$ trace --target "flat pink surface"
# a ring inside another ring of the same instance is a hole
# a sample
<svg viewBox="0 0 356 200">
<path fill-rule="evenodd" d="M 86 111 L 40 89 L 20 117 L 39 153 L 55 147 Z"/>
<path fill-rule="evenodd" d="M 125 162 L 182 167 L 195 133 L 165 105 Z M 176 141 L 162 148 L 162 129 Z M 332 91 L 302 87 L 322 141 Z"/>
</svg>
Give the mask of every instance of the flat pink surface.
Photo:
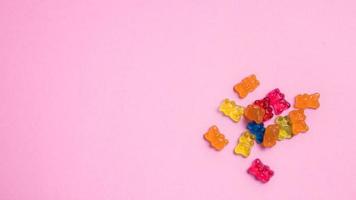
<svg viewBox="0 0 356 200">
<path fill-rule="evenodd" d="M 104 1 L 70 0 L 54 1 L 32 0 L 21 1 L 3 0 L 0 4 L 0 200 L 7 200 L 171 200 L 194 199 L 214 200 L 245 199 L 286 199 L 290 200 L 311 199 L 356 199 L 356 117 L 355 71 L 356 67 L 356 0 L 310 0 L 288 1 L 236 0 L 216 1 L 210 0 L 176 1 L 159 0 L 153 1 Z M 256 146 L 247 160 L 232 154 L 238 135 L 245 130 L 242 123 L 236 124 L 218 112 L 217 107 L 223 98 L 232 98 L 242 105 L 247 105 L 278 86 L 291 102 L 295 94 L 317 92 L 321 94 L 321 109 L 306 111 L 310 131 L 267 150 Z M 267 185 L 256 181 L 245 172 L 251 161 L 258 157 L 275 171 L 275 175 Z M 213 124 L 217 125 L 231 142 L 222 152 L 213 151 L 201 136 Z M 260 88 L 241 101 L 232 90 L 234 84 L 251 73 L 255 73 L 261 82 Z"/>
</svg>

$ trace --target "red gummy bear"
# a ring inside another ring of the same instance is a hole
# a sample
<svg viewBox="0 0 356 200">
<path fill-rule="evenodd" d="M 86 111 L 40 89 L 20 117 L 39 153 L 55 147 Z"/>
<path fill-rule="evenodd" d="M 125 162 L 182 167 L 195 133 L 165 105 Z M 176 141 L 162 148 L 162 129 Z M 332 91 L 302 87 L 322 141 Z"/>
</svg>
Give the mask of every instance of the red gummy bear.
<svg viewBox="0 0 356 200">
<path fill-rule="evenodd" d="M 273 116 L 272 109 L 270 105 L 270 99 L 267 97 L 266 97 L 261 100 L 257 100 L 253 103 L 256 105 L 264 109 L 265 111 L 265 113 L 263 117 L 263 122 L 264 122 L 272 118 Z"/>
<path fill-rule="evenodd" d="M 252 164 L 248 170 L 248 173 L 254 176 L 255 178 L 263 183 L 265 183 L 269 181 L 270 179 L 274 174 L 274 173 L 269 167 L 269 166 L 263 164 L 259 159 L 255 159 L 252 163 Z"/>
<path fill-rule="evenodd" d="M 277 115 L 281 114 L 284 110 L 286 110 L 290 107 L 290 103 L 286 101 L 284 97 L 285 97 L 283 93 L 282 94 L 278 88 L 276 88 L 267 94 L 267 96 L 270 100 L 270 102 L 269 102 L 273 109 L 275 114 Z"/>
</svg>

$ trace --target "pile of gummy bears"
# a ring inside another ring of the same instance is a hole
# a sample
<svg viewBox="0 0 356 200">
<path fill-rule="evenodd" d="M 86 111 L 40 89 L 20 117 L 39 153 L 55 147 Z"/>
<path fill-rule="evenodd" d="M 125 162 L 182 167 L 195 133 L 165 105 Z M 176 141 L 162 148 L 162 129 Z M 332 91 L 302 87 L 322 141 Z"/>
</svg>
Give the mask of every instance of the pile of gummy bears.
<svg viewBox="0 0 356 200">
<path fill-rule="evenodd" d="M 238 123 L 243 115 L 248 122 L 247 130 L 242 133 L 237 142 L 234 153 L 245 158 L 249 156 L 255 141 L 265 148 L 270 148 L 276 145 L 277 141 L 281 141 L 286 139 L 290 139 L 298 134 L 307 132 L 309 128 L 305 121 L 306 117 L 304 113 L 304 109 L 316 109 L 320 106 L 319 101 L 320 93 L 308 94 L 298 94 L 295 98 L 294 110 L 290 111 L 288 115 L 284 116 L 278 116 L 291 107 L 290 103 L 285 100 L 283 93 L 278 88 L 269 92 L 264 98 L 255 101 L 246 107 L 238 105 L 232 100 L 228 99 L 224 99 L 218 110 L 235 122 Z M 260 84 L 255 75 L 250 75 L 235 85 L 233 89 L 241 99 L 246 97 L 250 93 L 254 91 Z M 264 183 L 268 182 L 274 173 L 268 166 L 263 164 L 259 159 L 255 159 L 247 172 L 252 175 L 258 180 Z M 211 147 L 219 151 L 223 149 L 229 142 L 219 130 L 217 126 L 213 125 L 209 129 L 203 136 L 209 142 Z M 272 118 L 276 115 L 274 123 L 269 125 L 265 128 L 264 123 Z"/>
</svg>

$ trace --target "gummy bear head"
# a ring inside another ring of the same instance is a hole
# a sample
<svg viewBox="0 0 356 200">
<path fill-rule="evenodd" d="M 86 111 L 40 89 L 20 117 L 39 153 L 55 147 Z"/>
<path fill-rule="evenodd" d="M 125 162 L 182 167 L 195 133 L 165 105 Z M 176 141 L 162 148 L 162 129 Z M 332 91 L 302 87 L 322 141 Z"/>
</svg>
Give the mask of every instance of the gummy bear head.
<svg viewBox="0 0 356 200">
<path fill-rule="evenodd" d="M 303 121 L 307 118 L 306 117 L 304 113 L 304 110 L 302 109 L 298 109 L 300 110 L 294 110 L 289 113 L 289 117 L 291 121 Z"/>
<path fill-rule="evenodd" d="M 265 109 L 269 107 L 270 105 L 270 98 L 268 97 L 266 97 L 261 100 L 257 100 L 253 103 Z"/>
<path fill-rule="evenodd" d="M 253 74 L 242 80 L 242 82 L 244 86 L 247 91 L 252 91 L 258 84 L 259 86 L 259 81 L 257 80 L 255 75 Z"/>
<path fill-rule="evenodd" d="M 281 126 L 288 126 L 289 124 L 289 120 L 288 116 L 284 116 L 284 117 L 282 116 L 280 116 L 275 119 L 275 123 Z"/>
<path fill-rule="evenodd" d="M 265 130 L 264 125 L 263 123 L 257 124 L 256 122 L 252 121 L 253 122 L 249 122 L 247 126 L 247 129 L 251 131 L 249 132 L 264 132 Z"/>
<path fill-rule="evenodd" d="M 267 96 L 270 100 L 270 103 L 273 104 L 273 103 L 282 99 L 284 99 L 284 94 L 280 92 L 281 91 L 277 88 L 273 90 L 267 94 Z"/>
<path fill-rule="evenodd" d="M 283 99 L 282 99 L 278 101 L 273 104 L 273 108 L 275 112 L 276 116 L 277 115 L 281 114 L 284 110 L 286 110 L 290 107 L 290 103 Z"/>
</svg>

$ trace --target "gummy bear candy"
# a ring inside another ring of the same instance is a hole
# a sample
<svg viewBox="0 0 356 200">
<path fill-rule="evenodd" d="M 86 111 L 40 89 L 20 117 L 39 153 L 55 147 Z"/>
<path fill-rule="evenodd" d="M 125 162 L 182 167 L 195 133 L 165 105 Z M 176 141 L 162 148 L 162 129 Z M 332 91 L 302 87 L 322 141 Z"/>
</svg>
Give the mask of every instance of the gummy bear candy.
<svg viewBox="0 0 356 200">
<path fill-rule="evenodd" d="M 280 129 L 279 130 L 278 140 L 280 140 L 289 139 L 293 137 L 291 127 L 288 116 L 280 116 L 275 119 L 275 123 L 278 124 Z"/>
<path fill-rule="evenodd" d="M 236 105 L 236 104 L 233 100 L 225 99 L 220 105 L 219 110 L 226 116 L 227 116 L 234 121 L 237 122 L 239 121 L 244 112 L 244 108 L 242 106 Z"/>
<path fill-rule="evenodd" d="M 252 163 L 247 172 L 255 177 L 255 178 L 263 183 L 265 183 L 269 181 L 270 179 L 274 174 L 274 173 L 269 167 L 269 166 L 263 164 L 259 159 L 255 159 Z"/>
<path fill-rule="evenodd" d="M 319 93 L 316 93 L 312 94 L 301 94 L 296 96 L 295 99 L 295 104 L 294 106 L 295 108 L 304 109 L 308 108 L 315 109 L 319 108 L 320 104 L 319 103 L 319 99 L 320 95 Z"/>
<path fill-rule="evenodd" d="M 309 130 L 309 128 L 305 121 L 306 117 L 303 109 L 298 109 L 300 110 L 294 110 L 290 111 L 289 115 L 287 116 L 289 117 L 292 129 L 292 134 L 295 135 L 299 134 L 301 132 L 305 132 Z"/>
<path fill-rule="evenodd" d="M 228 143 L 228 141 L 223 134 L 221 134 L 217 126 L 214 125 L 210 127 L 208 131 L 204 134 L 204 138 L 209 142 L 211 146 L 217 150 L 220 150 L 224 148 Z"/>
<path fill-rule="evenodd" d="M 290 107 L 290 103 L 287 102 L 284 97 L 284 94 L 280 92 L 281 91 L 277 88 L 267 94 L 267 96 L 270 100 L 270 105 L 271 105 L 273 109 L 275 114 L 277 115 L 281 114 L 284 110 L 286 110 Z"/>
<path fill-rule="evenodd" d="M 252 148 L 254 144 L 255 136 L 250 133 L 249 131 L 244 131 L 246 132 L 242 133 L 238 141 L 238 143 L 234 150 L 235 154 L 241 155 L 241 156 L 245 157 L 245 158 L 249 156 L 251 149 Z"/>
<path fill-rule="evenodd" d="M 255 121 L 257 123 L 261 123 L 263 122 L 263 118 L 265 114 L 265 113 L 264 109 L 259 106 L 252 104 L 253 105 L 248 105 L 246 109 L 245 110 L 244 114 L 247 119 L 251 121 Z"/>
<path fill-rule="evenodd" d="M 259 85 L 259 81 L 257 80 L 255 75 L 254 74 L 245 78 L 240 82 L 235 85 L 234 88 L 234 90 L 237 94 L 238 92 L 239 97 L 242 98 L 246 97 L 248 94 L 249 93 L 255 90 Z"/>
<path fill-rule="evenodd" d="M 270 102 L 269 98 L 267 97 L 266 97 L 261 100 L 256 100 L 254 103 L 254 104 L 259 106 L 265 110 L 265 113 L 263 117 L 263 122 L 264 122 L 272 118 L 273 116 L 272 107 L 271 107 L 269 102 Z"/>
<path fill-rule="evenodd" d="M 276 143 L 278 137 L 279 131 L 279 125 L 277 124 L 271 124 L 273 125 L 268 125 L 265 130 L 265 132 L 262 145 L 264 146 L 262 147 L 273 147 Z"/>
<path fill-rule="evenodd" d="M 264 125 L 263 123 L 259 124 L 255 123 L 257 122 L 252 121 L 247 124 L 247 128 L 250 132 L 251 133 L 254 135 L 255 135 L 256 142 L 259 144 L 261 144 L 263 141 L 263 139 L 265 131 Z"/>
</svg>

